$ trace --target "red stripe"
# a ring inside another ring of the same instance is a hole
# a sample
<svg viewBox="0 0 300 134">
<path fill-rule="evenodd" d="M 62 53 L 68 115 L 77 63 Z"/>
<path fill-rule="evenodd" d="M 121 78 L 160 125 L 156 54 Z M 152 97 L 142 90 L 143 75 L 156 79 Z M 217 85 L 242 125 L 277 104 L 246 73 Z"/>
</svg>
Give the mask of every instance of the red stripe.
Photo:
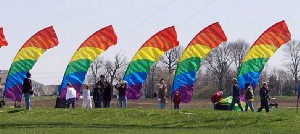
<svg viewBox="0 0 300 134">
<path fill-rule="evenodd" d="M 188 46 L 194 45 L 197 44 L 205 45 L 211 47 L 209 48 L 214 48 L 220 44 L 221 43 L 227 41 L 227 38 L 222 28 L 218 22 L 217 22 L 208 26 L 198 33 L 192 40 L 189 44 Z"/>
<path fill-rule="evenodd" d="M 58 39 L 56 35 L 55 30 L 54 31 L 53 26 L 51 26 L 46 28 L 42 30 L 41 30 L 34 35 L 26 41 L 26 42 L 21 49 L 23 48 L 30 47 L 35 47 L 45 49 L 49 49 L 58 45 Z"/>
<path fill-rule="evenodd" d="M 144 47 L 152 47 L 157 48 L 165 52 L 177 46 L 178 46 L 179 42 L 177 40 L 177 34 L 175 29 L 173 25 L 172 27 L 169 27 L 160 31 L 154 35 L 144 43 L 140 49 Z"/>
<path fill-rule="evenodd" d="M 285 22 L 286 21 L 282 21 L 275 24 L 269 28 L 256 40 L 252 46 L 264 44 L 265 45 L 273 45 L 279 48 L 282 45 L 286 43 L 290 40 L 291 40 L 291 35 Z"/>
<path fill-rule="evenodd" d="M 99 48 L 103 50 L 105 50 L 111 46 L 116 44 L 117 42 L 117 37 L 112 26 L 111 25 L 97 31 L 93 34 L 87 39 L 83 42 L 83 43 L 78 49 L 82 48 L 83 47 L 94 47 Z"/>
<path fill-rule="evenodd" d="M 8 44 L 6 40 L 3 32 L 3 28 L 1 26 L 0 29 L 0 47 L 5 46 L 9 45 Z"/>
</svg>

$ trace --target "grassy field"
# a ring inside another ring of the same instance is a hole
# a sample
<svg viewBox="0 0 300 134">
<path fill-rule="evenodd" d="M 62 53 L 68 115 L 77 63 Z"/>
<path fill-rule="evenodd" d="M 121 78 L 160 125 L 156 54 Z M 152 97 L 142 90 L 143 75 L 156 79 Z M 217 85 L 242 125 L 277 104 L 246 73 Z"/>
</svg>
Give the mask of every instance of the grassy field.
<svg viewBox="0 0 300 134">
<path fill-rule="evenodd" d="M 269 113 L 264 112 L 260 113 L 230 111 L 214 111 L 210 109 L 186 109 L 178 111 L 169 110 L 147 109 L 119 109 L 115 108 L 109 109 L 52 109 L 38 108 L 28 111 L 21 109 L 6 108 L 4 109 L 0 109 L 0 133 L 13 133 L 68 133 L 176 133 L 180 134 L 187 133 L 241 133 L 300 133 L 300 114 L 296 114 L 294 109 L 289 109 L 285 108 L 279 109 L 274 109 Z"/>
</svg>

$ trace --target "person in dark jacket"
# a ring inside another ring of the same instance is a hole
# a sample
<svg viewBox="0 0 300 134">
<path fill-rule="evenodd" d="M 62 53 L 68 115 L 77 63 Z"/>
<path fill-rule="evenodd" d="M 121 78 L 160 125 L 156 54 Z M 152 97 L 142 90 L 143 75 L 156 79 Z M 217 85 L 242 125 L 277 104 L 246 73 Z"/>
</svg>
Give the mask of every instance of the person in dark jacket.
<svg viewBox="0 0 300 134">
<path fill-rule="evenodd" d="M 181 97 L 179 95 L 179 91 L 176 91 L 172 100 L 173 100 L 174 104 L 174 110 L 178 110 L 179 109 L 179 105 L 181 101 Z"/>
<path fill-rule="evenodd" d="M 270 100 L 270 99 L 268 95 L 268 89 L 267 84 L 268 83 L 264 82 L 262 87 L 259 92 L 259 93 L 261 100 L 261 105 L 257 112 L 261 112 L 264 107 L 267 113 L 268 111 L 269 113 L 268 100 Z"/>
<path fill-rule="evenodd" d="M 102 95 L 103 93 L 100 83 L 97 82 L 95 87 L 93 91 L 93 99 L 95 106 L 95 108 L 102 108 L 102 104 L 101 106 L 102 100 Z"/>
<path fill-rule="evenodd" d="M 30 108 L 30 97 L 33 93 L 32 87 L 31 76 L 30 72 L 27 72 L 26 77 L 28 77 L 24 79 L 23 82 L 22 89 L 23 87 L 22 92 L 24 95 L 26 107 L 26 110 L 29 110 Z"/>
<path fill-rule="evenodd" d="M 110 82 L 109 84 L 106 80 L 104 83 L 104 87 L 103 102 L 103 107 L 106 108 L 110 108 L 111 95 L 111 91 L 112 87 L 111 88 Z"/>
<path fill-rule="evenodd" d="M 245 95 L 244 93 L 246 103 L 245 107 L 245 111 L 248 111 L 248 107 L 250 107 L 251 111 L 253 112 L 255 111 L 253 105 L 254 96 L 252 86 L 251 87 L 250 83 L 245 83 L 245 90 L 246 88 Z"/>
<path fill-rule="evenodd" d="M 127 108 L 127 100 L 126 96 L 127 84 L 125 81 L 124 81 L 120 82 L 120 83 L 116 85 L 116 89 L 117 89 L 119 93 L 118 94 L 118 107 L 121 108 Z"/>
<path fill-rule="evenodd" d="M 232 103 L 231 102 L 230 106 L 229 110 L 232 111 L 233 108 L 236 103 L 238 104 L 238 106 L 241 110 L 242 112 L 243 110 L 243 108 L 242 108 L 239 96 L 240 96 L 240 93 L 238 85 L 237 80 L 236 78 L 233 78 L 233 84 L 234 82 L 233 89 L 232 94 L 233 92 L 232 98 L 233 96 Z"/>
</svg>

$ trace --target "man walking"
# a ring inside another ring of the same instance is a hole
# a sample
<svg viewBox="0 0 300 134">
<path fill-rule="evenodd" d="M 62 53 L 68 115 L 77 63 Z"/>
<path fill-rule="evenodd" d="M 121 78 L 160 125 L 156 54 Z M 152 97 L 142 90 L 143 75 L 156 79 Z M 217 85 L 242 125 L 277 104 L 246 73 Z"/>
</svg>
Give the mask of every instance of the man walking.
<svg viewBox="0 0 300 134">
<path fill-rule="evenodd" d="M 28 77 L 24 79 L 23 82 L 22 89 L 23 87 L 22 92 L 24 95 L 26 107 L 26 110 L 30 110 L 30 97 L 33 93 L 32 87 L 31 76 L 30 72 L 27 72 L 26 77 Z"/>
<path fill-rule="evenodd" d="M 268 100 L 269 99 L 270 99 L 268 95 L 268 89 L 267 84 L 268 83 L 264 82 L 262 87 L 259 92 L 259 93 L 261 100 L 261 105 L 257 112 L 261 112 L 264 107 L 267 113 L 268 111 L 269 113 Z"/>
</svg>

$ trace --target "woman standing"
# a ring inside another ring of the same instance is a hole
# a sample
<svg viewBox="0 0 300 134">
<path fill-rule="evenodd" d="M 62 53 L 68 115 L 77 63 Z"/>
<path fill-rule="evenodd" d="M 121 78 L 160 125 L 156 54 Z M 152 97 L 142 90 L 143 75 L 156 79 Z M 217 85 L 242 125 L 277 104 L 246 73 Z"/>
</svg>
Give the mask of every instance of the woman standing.
<svg viewBox="0 0 300 134">
<path fill-rule="evenodd" d="M 253 113 L 254 111 L 253 104 L 254 96 L 252 86 L 251 87 L 250 83 L 245 83 L 245 90 L 246 88 L 245 95 L 246 104 L 245 107 L 245 111 L 249 110 L 248 109 L 249 106 L 251 110 Z"/>
<path fill-rule="evenodd" d="M 92 104 L 91 99 L 89 86 L 85 84 L 83 90 L 83 97 L 82 108 L 92 108 Z"/>
</svg>

